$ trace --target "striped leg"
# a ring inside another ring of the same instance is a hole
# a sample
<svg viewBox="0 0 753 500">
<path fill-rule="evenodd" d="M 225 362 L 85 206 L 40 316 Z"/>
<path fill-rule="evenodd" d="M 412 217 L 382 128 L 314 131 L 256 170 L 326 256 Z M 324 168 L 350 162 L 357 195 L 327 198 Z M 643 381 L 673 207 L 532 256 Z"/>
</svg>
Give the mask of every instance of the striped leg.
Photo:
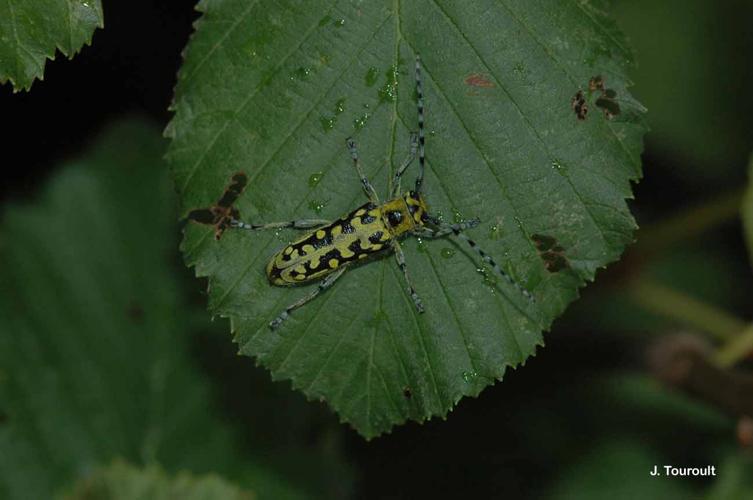
<svg viewBox="0 0 753 500">
<path fill-rule="evenodd" d="M 418 312 L 423 314 L 424 308 L 422 302 L 415 289 L 409 276 L 405 260 L 404 254 L 400 245 L 396 239 L 393 239 L 391 244 L 394 251 L 398 266 L 402 270 L 407 286 L 408 292 L 411 297 Z"/>
<path fill-rule="evenodd" d="M 426 228 L 416 232 L 417 236 L 435 238 L 445 235 L 452 234 L 463 240 L 489 265 L 493 268 L 496 273 L 506 280 L 509 284 L 513 286 L 527 299 L 532 302 L 536 301 L 529 291 L 516 282 L 484 251 L 470 238 L 463 233 L 466 228 L 478 226 L 478 218 L 473 220 L 457 224 L 438 223 L 438 221 L 432 221 L 438 226 L 439 230 L 434 230 Z"/>
<path fill-rule="evenodd" d="M 307 295 L 290 305 L 272 321 L 269 324 L 270 329 L 275 330 L 289 317 L 292 311 L 303 306 L 317 297 L 320 293 L 328 288 L 347 270 L 347 266 L 342 266 L 318 283 L 317 288 Z"/>
<path fill-rule="evenodd" d="M 420 193 L 423 181 L 425 168 L 425 142 L 424 119 L 424 109 L 423 94 L 421 78 L 421 65 L 420 56 L 416 55 L 415 71 L 417 96 L 418 118 L 418 122 L 419 130 L 418 134 L 419 152 L 419 172 L 415 182 L 415 191 Z"/>
<path fill-rule="evenodd" d="M 364 191 L 371 202 L 375 204 L 379 204 L 379 198 L 373 186 L 365 175 L 361 168 L 356 144 L 354 140 L 350 137 L 346 139 L 346 145 L 351 156 L 355 168 L 360 178 Z"/>
<path fill-rule="evenodd" d="M 230 220 L 230 227 L 239 229 L 252 230 L 275 229 L 283 228 L 304 229 L 309 229 L 331 224 L 331 221 L 320 219 L 304 219 L 285 222 L 281 222 L 262 224 L 250 224 L 234 219 Z"/>
<path fill-rule="evenodd" d="M 403 162 L 397 170 L 393 178 L 392 185 L 391 198 L 395 198 L 400 194 L 401 190 L 400 183 L 401 185 L 401 178 L 406 169 L 408 168 L 415 158 L 418 146 L 418 138 L 417 134 L 412 132 L 410 136 L 410 149 L 408 157 Z"/>
<path fill-rule="evenodd" d="M 453 234 L 457 231 L 461 232 L 479 225 L 480 220 L 477 218 L 472 219 L 455 224 L 448 224 L 436 223 L 441 229 L 434 230 L 424 227 L 416 230 L 413 234 L 419 237 L 435 239 L 443 237 L 448 235 Z"/>
</svg>

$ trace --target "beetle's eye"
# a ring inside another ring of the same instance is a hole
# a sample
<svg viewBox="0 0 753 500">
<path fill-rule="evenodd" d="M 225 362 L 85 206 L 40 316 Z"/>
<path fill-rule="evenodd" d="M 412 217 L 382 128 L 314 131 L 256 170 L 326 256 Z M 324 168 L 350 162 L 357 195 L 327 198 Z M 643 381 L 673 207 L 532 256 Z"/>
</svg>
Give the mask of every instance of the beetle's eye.
<svg viewBox="0 0 753 500">
<path fill-rule="evenodd" d="M 394 227 L 399 225 L 402 219 L 402 214 L 398 211 L 392 211 L 388 213 L 388 221 L 390 225 Z"/>
</svg>

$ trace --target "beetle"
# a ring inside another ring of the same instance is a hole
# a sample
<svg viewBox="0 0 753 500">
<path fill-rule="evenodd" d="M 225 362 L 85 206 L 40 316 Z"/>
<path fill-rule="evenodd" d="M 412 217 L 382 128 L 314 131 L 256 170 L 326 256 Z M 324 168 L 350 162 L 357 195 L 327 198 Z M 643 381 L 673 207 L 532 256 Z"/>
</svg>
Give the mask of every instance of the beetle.
<svg viewBox="0 0 753 500">
<path fill-rule="evenodd" d="M 430 213 L 422 192 L 425 164 L 424 100 L 421 78 L 421 60 L 418 55 L 415 61 L 418 125 L 418 133 L 411 134 L 409 155 L 395 171 L 389 200 L 382 203 L 372 185 L 362 170 L 355 141 L 351 138 L 346 139 L 346 146 L 368 201 L 364 204 L 334 221 L 319 219 L 306 219 L 264 224 L 250 224 L 233 218 L 230 222 L 232 228 L 250 230 L 288 228 L 308 230 L 310 231 L 273 255 L 266 267 L 266 273 L 271 285 L 287 286 L 319 281 L 318 287 L 286 308 L 268 324 L 272 330 L 277 329 L 290 315 L 292 311 L 308 303 L 336 282 L 350 266 L 371 256 L 392 252 L 405 279 L 407 290 L 418 313 L 424 313 L 424 306 L 410 278 L 400 240 L 409 235 L 425 238 L 437 238 L 453 235 L 463 240 L 497 273 L 529 300 L 534 300 L 530 292 L 517 283 L 484 251 L 474 241 L 464 234 L 465 230 L 475 227 L 481 222 L 477 218 L 453 224 L 445 223 Z M 400 185 L 403 174 L 418 155 L 419 169 L 413 190 L 402 192 Z"/>
</svg>

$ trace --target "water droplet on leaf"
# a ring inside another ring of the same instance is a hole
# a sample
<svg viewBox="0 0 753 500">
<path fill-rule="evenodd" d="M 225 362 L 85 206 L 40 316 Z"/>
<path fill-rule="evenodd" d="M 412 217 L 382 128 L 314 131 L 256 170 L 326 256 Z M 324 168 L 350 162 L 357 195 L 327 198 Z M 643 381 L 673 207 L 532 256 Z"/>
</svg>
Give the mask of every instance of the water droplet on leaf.
<svg viewBox="0 0 753 500">
<path fill-rule="evenodd" d="M 311 188 L 316 187 L 322 179 L 324 174 L 323 172 L 314 172 L 309 178 L 308 183 Z"/>
</svg>

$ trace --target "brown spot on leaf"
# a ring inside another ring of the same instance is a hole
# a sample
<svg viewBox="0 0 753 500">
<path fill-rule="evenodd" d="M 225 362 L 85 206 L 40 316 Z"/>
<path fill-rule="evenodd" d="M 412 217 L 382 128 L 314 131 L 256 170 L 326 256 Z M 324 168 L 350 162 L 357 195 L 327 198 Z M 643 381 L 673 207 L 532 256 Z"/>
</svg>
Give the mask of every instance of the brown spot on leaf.
<svg viewBox="0 0 753 500">
<path fill-rule="evenodd" d="M 535 234 L 531 238 L 538 251 L 540 256 L 544 262 L 545 268 L 551 273 L 559 272 L 565 269 L 570 268 L 570 264 L 564 253 L 564 249 L 557 241 L 554 237 L 545 235 Z"/>
<path fill-rule="evenodd" d="M 483 88 L 494 88 L 495 84 L 488 79 L 486 75 L 479 73 L 473 73 L 466 77 L 464 81 L 466 85 L 474 87 Z"/>
<path fill-rule="evenodd" d="M 206 208 L 197 209 L 192 211 L 188 214 L 188 219 L 201 224 L 211 225 L 215 227 L 215 239 L 219 240 L 224 232 L 230 225 L 231 221 L 240 217 L 238 210 L 232 206 L 245 189 L 248 180 L 247 175 L 243 172 L 238 172 L 231 177 L 231 182 L 225 190 L 216 205 Z"/>
<path fill-rule="evenodd" d="M 571 105 L 579 120 L 585 120 L 588 110 L 588 101 L 591 101 L 593 93 L 597 94 L 594 102 L 595 106 L 602 110 L 606 118 L 610 120 L 621 112 L 620 107 L 616 100 L 617 92 L 614 90 L 606 87 L 604 78 L 600 74 L 589 79 L 588 86 L 588 97 L 585 96 L 583 91 L 579 90 L 571 101 Z"/>
<path fill-rule="evenodd" d="M 410 388 L 411 387 L 404 387 L 403 390 L 403 396 L 407 399 L 411 399 L 412 397 L 412 392 Z"/>
<path fill-rule="evenodd" d="M 139 324 L 143 322 L 144 316 L 144 311 L 142 306 L 136 301 L 131 301 L 126 310 L 126 315 L 129 320 L 134 323 Z"/>
<path fill-rule="evenodd" d="M 579 120 L 585 120 L 588 112 L 588 107 L 583 93 L 580 89 L 576 94 L 571 101 L 571 106 L 576 115 Z"/>
<path fill-rule="evenodd" d="M 592 77 L 589 81 L 589 90 L 592 92 L 597 91 L 604 91 L 604 79 L 599 75 Z"/>
</svg>

